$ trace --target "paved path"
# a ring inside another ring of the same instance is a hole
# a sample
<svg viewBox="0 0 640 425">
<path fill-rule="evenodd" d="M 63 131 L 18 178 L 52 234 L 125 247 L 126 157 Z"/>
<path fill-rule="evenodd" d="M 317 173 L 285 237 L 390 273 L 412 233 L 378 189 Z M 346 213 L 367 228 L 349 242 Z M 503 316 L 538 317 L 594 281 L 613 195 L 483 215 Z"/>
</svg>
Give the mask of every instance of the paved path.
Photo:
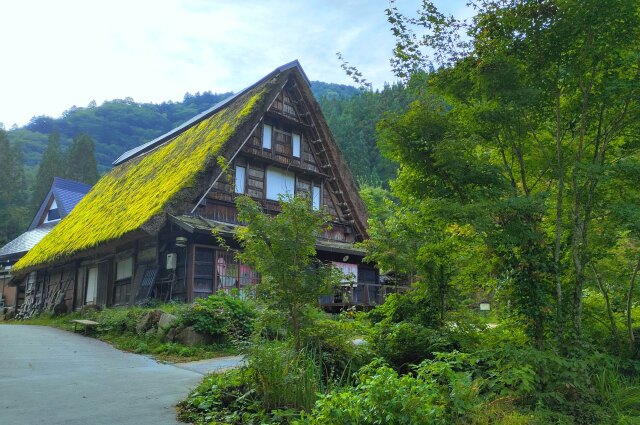
<svg viewBox="0 0 640 425">
<path fill-rule="evenodd" d="M 204 373 L 238 366 L 242 361 L 241 357 L 230 357 L 176 365 L 161 364 L 148 357 L 122 352 L 101 341 L 53 328 L 37 326 L 0 325 L 0 424 L 128 424 L 145 425 L 176 424 L 175 405 L 187 395 L 201 380 Z"/>
</svg>

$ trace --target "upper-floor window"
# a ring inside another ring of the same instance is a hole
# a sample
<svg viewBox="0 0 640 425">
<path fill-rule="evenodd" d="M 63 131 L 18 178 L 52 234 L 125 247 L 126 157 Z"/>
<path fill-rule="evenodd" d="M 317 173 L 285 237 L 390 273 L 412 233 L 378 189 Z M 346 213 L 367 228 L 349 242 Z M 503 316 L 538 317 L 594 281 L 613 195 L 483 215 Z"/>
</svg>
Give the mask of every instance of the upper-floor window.
<svg viewBox="0 0 640 425">
<path fill-rule="evenodd" d="M 245 193 L 246 170 L 246 167 L 242 166 L 236 166 L 235 171 L 235 192 L 238 193 Z"/>
<path fill-rule="evenodd" d="M 263 132 L 262 145 L 264 149 L 271 149 L 272 147 L 272 126 L 270 125 L 265 124 L 263 127 Z"/>
<path fill-rule="evenodd" d="M 300 134 L 294 133 L 292 133 L 292 153 L 293 157 L 300 158 L 301 154 L 301 138 Z"/>
<path fill-rule="evenodd" d="M 321 187 L 314 184 L 312 188 L 312 205 L 314 210 L 319 210 L 321 205 Z"/>
<path fill-rule="evenodd" d="M 54 199 L 47 213 L 47 215 L 44 221 L 46 223 L 58 220 L 60 219 L 60 215 L 56 200 Z"/>
<path fill-rule="evenodd" d="M 272 200 L 278 200 L 280 196 L 293 196 L 295 192 L 295 173 L 280 168 L 272 167 L 268 167 L 266 171 L 266 198 Z"/>
</svg>

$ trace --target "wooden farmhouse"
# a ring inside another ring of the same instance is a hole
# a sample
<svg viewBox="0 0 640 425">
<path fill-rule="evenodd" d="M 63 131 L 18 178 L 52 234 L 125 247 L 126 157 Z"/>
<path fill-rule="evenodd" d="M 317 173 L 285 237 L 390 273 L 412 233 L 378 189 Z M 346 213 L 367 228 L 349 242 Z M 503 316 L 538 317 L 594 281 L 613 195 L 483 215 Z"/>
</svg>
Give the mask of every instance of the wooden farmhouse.
<svg viewBox="0 0 640 425">
<path fill-rule="evenodd" d="M 234 199 L 240 194 L 248 195 L 261 204 L 266 212 L 276 215 L 279 210 L 278 195 L 307 193 L 315 209 L 325 208 L 332 217 L 332 227 L 317 239 L 317 256 L 352 274 L 353 280 L 322 299 L 321 304 L 330 309 L 352 304 L 371 305 L 382 302 L 386 288 L 379 284 L 378 272 L 373 266 L 362 262 L 364 253 L 353 244 L 367 238 L 367 215 L 356 184 L 312 94 L 309 82 L 299 63 L 295 61 L 278 68 L 254 84 L 169 132 L 120 156 L 111 171 L 102 177 L 71 213 L 54 228 L 13 267 L 14 283 L 24 287 L 27 295 L 25 303 L 42 310 L 54 304 L 65 304 L 68 310 L 77 309 L 86 304 L 109 306 L 132 304 L 151 297 L 189 302 L 216 292 L 237 289 L 240 294 L 247 292 L 260 278 L 251 268 L 237 260 L 233 249 L 239 248 L 232 235 L 238 223 Z M 232 249 L 222 248 L 211 232 L 215 229 Z"/>
<path fill-rule="evenodd" d="M 12 240 L 0 248 L 0 311 L 4 307 L 14 307 L 24 301 L 24 292 L 18 291 L 21 287 L 12 286 L 8 284 L 11 279 L 11 272 L 14 264 L 39 242 L 59 223 L 62 218 L 66 217 L 75 206 L 90 190 L 91 186 L 78 182 L 57 177 L 54 177 L 51 187 L 41 204 L 27 231 Z"/>
</svg>

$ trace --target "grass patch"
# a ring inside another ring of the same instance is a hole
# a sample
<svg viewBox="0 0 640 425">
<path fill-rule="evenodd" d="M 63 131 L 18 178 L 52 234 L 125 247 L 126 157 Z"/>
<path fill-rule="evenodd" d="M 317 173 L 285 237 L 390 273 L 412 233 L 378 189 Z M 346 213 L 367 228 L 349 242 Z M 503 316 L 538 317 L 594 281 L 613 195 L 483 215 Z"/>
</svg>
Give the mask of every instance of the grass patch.
<svg viewBox="0 0 640 425">
<path fill-rule="evenodd" d="M 157 332 L 151 335 L 137 333 L 135 328 L 138 320 L 143 315 L 154 310 L 160 310 L 180 317 L 190 306 L 179 304 L 167 304 L 152 308 L 144 308 L 138 307 L 106 309 L 102 311 L 93 311 L 83 316 L 78 312 L 55 317 L 50 314 L 43 314 L 23 321 L 7 323 L 48 326 L 72 332 L 74 331 L 73 319 L 91 319 L 101 324 L 95 328 L 89 329 L 87 335 L 99 339 L 112 345 L 116 348 L 125 351 L 140 354 L 150 355 L 159 361 L 176 363 L 185 362 L 238 354 L 238 351 L 232 343 L 224 341 L 218 343 L 189 346 L 176 342 L 165 341 Z"/>
</svg>

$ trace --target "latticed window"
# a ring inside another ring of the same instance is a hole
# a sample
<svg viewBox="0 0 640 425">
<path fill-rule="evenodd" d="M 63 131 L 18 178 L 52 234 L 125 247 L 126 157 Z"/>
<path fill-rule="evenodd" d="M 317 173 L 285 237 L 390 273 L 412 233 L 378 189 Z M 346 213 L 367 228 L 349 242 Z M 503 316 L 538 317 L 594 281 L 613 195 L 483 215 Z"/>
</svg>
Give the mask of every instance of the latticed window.
<svg viewBox="0 0 640 425">
<path fill-rule="evenodd" d="M 130 301 L 132 294 L 133 259 L 132 256 L 116 261 L 116 279 L 114 283 L 113 300 L 113 304 L 126 304 Z"/>
<path fill-rule="evenodd" d="M 208 247 L 195 247 L 194 270 L 194 298 L 202 297 L 206 297 L 218 291 L 231 292 L 235 289 L 239 290 L 241 295 L 246 295 L 259 280 L 259 275 L 250 267 L 244 264 L 237 259 L 234 252 Z"/>
</svg>

